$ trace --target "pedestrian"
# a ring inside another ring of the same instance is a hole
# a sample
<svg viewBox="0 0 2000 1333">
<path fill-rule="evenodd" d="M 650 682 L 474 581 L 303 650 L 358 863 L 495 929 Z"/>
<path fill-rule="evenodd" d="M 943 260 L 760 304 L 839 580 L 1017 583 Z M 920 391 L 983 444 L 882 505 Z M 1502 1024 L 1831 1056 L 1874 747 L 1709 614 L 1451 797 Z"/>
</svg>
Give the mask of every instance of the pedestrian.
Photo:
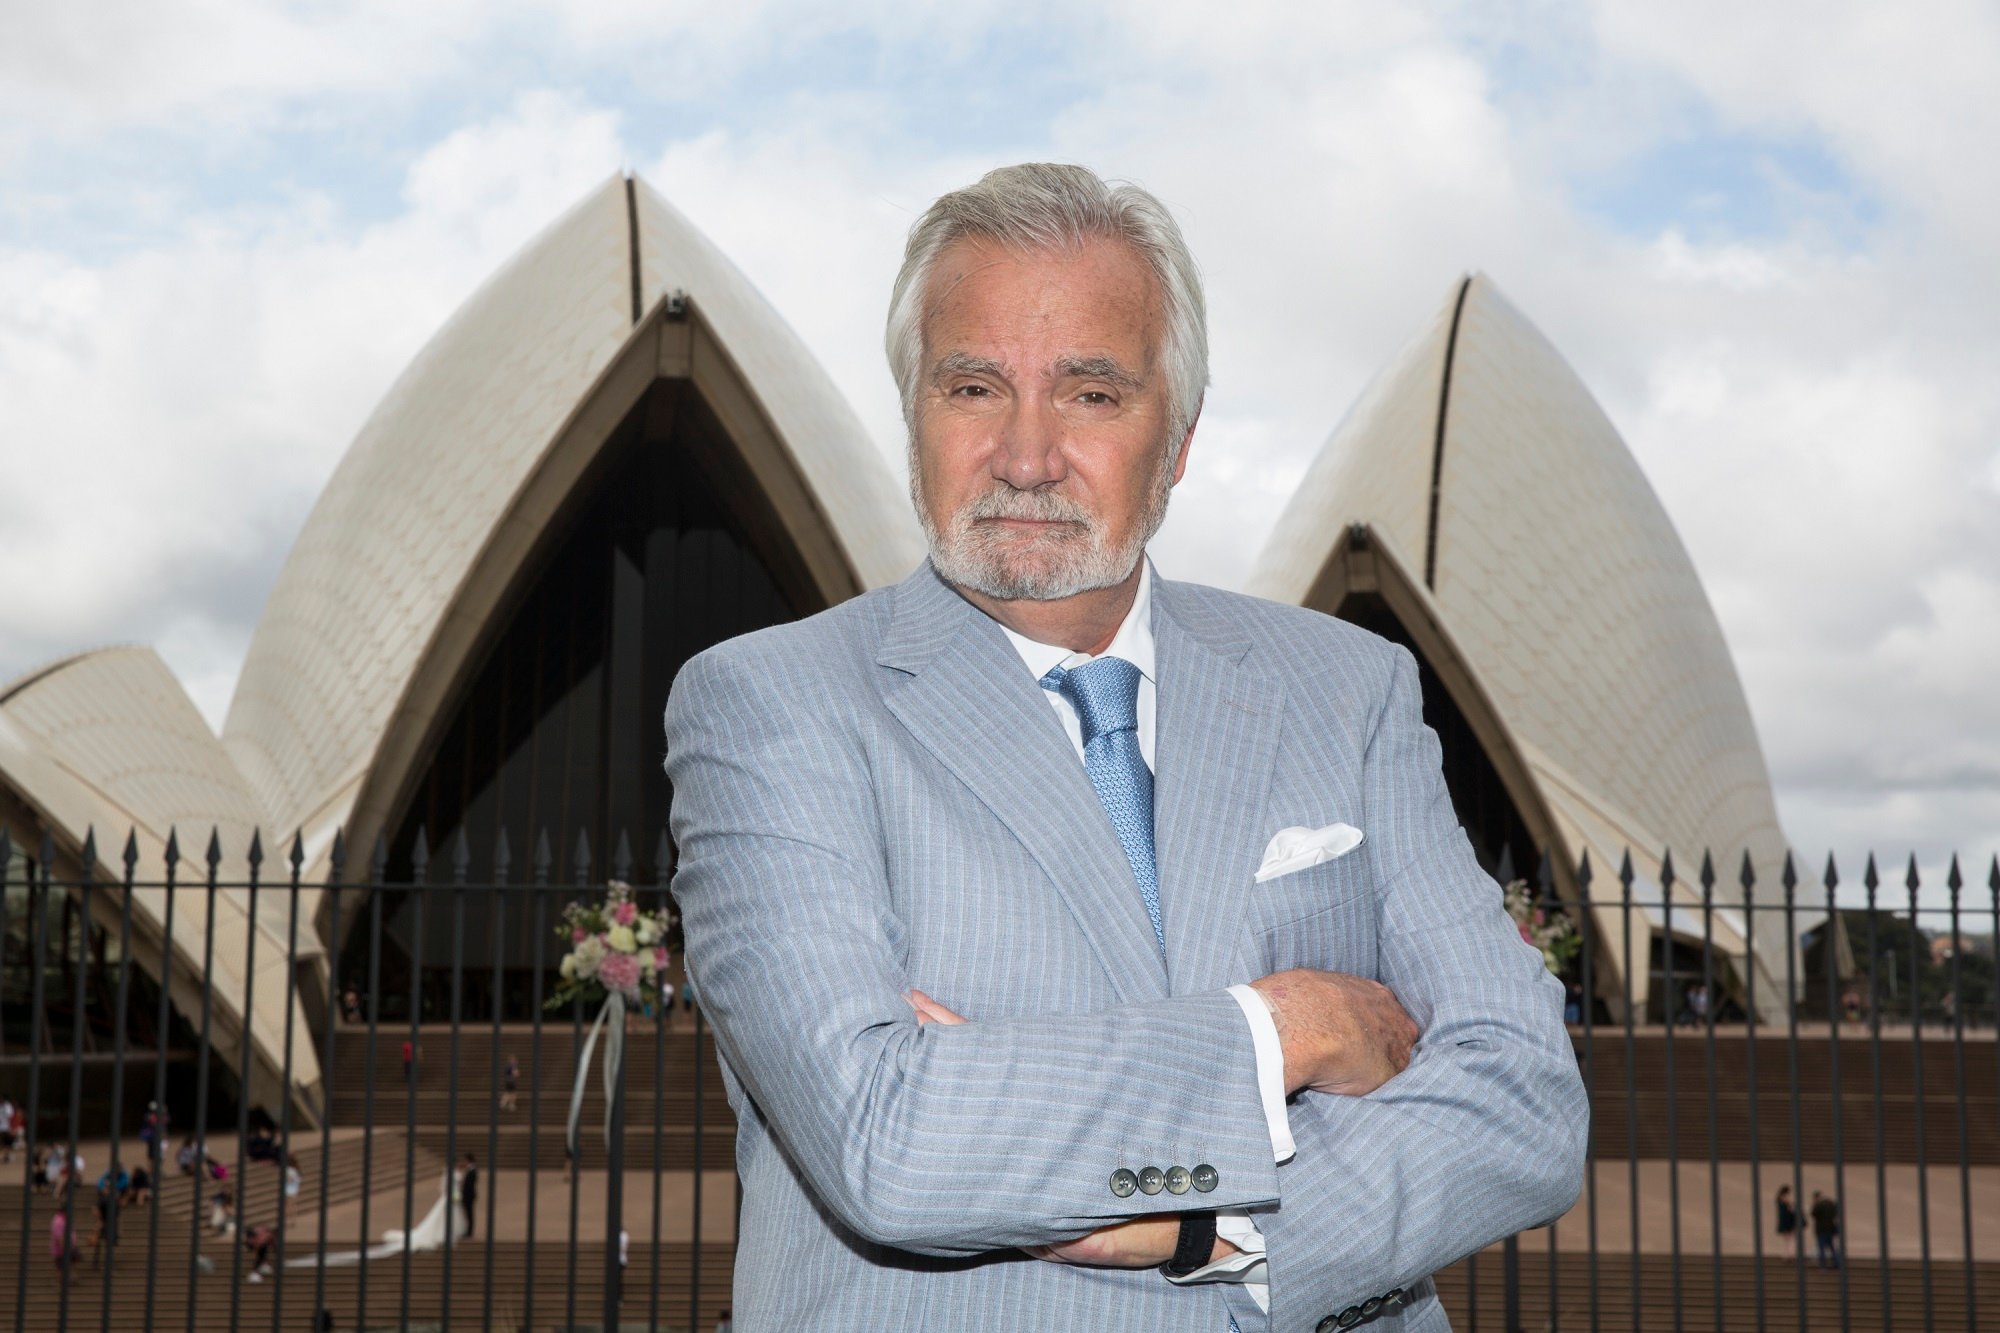
<svg viewBox="0 0 2000 1333">
<path fill-rule="evenodd" d="M 301 1175 L 295 1162 L 287 1162 L 285 1166 L 283 1193 L 287 1200 L 296 1199 L 301 1191 L 302 1185 Z"/>
<path fill-rule="evenodd" d="M 50 1224 L 50 1254 L 60 1281 L 66 1283 L 73 1254 L 68 1235 L 68 1218 L 63 1210 L 58 1209 L 52 1216 Z"/>
<path fill-rule="evenodd" d="M 27 1140 L 27 1123 L 24 1109 L 17 1105 L 12 1108 L 11 1116 L 6 1126 L 7 1134 L 12 1144 L 5 1159 L 11 1163 L 14 1148 L 24 1147 Z"/>
<path fill-rule="evenodd" d="M 467 1151 L 461 1157 L 461 1180 L 460 1193 L 465 1213 L 464 1235 L 468 1238 L 473 1237 L 476 1227 L 476 1205 L 479 1173 L 474 1155 Z"/>
<path fill-rule="evenodd" d="M 133 1169 L 130 1175 L 128 1188 L 124 1201 L 131 1206 L 144 1206 L 150 1202 L 152 1187 L 152 1179 L 148 1170 L 142 1166 Z"/>
<path fill-rule="evenodd" d="M 733 1327 L 732 1312 L 730 1307 L 725 1307 L 720 1313 L 714 1333 L 733 1333 Z"/>
<path fill-rule="evenodd" d="M 228 1234 L 236 1228 L 234 1193 L 225 1186 L 211 1196 L 211 1206 L 209 1222 L 210 1229 L 218 1235 Z"/>
<path fill-rule="evenodd" d="M 191 1133 L 184 1140 L 177 1152 L 176 1160 L 178 1168 L 183 1175 L 194 1175 L 199 1154 L 194 1137 Z"/>
<path fill-rule="evenodd" d="M 140 1129 L 140 1136 L 146 1147 L 146 1155 L 149 1160 L 157 1160 L 162 1156 L 170 1122 L 170 1116 L 158 1101 L 150 1101 Z"/>
<path fill-rule="evenodd" d="M 1843 1266 L 1839 1205 L 1819 1191 L 1814 1191 L 1810 1214 L 1817 1246 L 1816 1265 L 1822 1268 L 1837 1269 Z"/>
<path fill-rule="evenodd" d="M 115 1216 L 119 1199 L 111 1173 L 106 1173 L 97 1184 L 95 1204 L 97 1222 L 89 1244 L 92 1268 L 101 1265 L 104 1246 L 108 1240 L 115 1250 Z"/>
<path fill-rule="evenodd" d="M 342 998 L 343 1019 L 348 1024 L 357 1025 L 364 1021 L 360 995 L 355 987 L 350 984 L 343 993 Z"/>
<path fill-rule="evenodd" d="M 15 1107 L 10 1099 L 0 1095 L 0 1163 L 11 1162 L 16 1142 L 16 1136 L 13 1126 Z"/>
<path fill-rule="evenodd" d="M 1800 1220 L 1789 1184 L 1779 1187 L 1775 1197 L 1776 1230 L 1782 1245 L 1788 1250 L 1797 1248 L 1801 1239 Z"/>
<path fill-rule="evenodd" d="M 246 1280 L 251 1283 L 260 1283 L 273 1272 L 270 1260 L 270 1253 L 275 1240 L 275 1231 L 267 1225 L 258 1224 L 246 1228 L 243 1234 L 243 1245 L 252 1253 L 252 1270 Z"/>
<path fill-rule="evenodd" d="M 514 1111 L 517 1107 L 517 1101 L 520 1072 L 518 1060 L 512 1053 L 506 1057 L 503 1073 L 502 1089 L 499 1104 L 500 1109 L 504 1111 Z"/>
<path fill-rule="evenodd" d="M 404 1039 L 401 1049 L 403 1076 L 406 1087 L 412 1085 L 415 1065 L 421 1058 L 421 1048 L 410 1040 Z"/>
</svg>

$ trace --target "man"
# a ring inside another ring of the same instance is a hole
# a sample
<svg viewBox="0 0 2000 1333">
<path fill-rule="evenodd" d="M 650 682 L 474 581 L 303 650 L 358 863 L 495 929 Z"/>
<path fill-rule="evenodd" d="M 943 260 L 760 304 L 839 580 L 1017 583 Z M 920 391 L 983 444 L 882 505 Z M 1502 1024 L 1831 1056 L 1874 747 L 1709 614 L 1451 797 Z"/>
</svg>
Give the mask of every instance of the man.
<svg viewBox="0 0 2000 1333">
<path fill-rule="evenodd" d="M 1587 1106 L 1561 1019 L 1561 989 L 1517 932 L 1455 822 L 1409 654 L 1322 615 L 1156 578 L 1142 554 L 1185 467 L 1208 370 L 1200 280 L 1173 220 L 1152 196 L 1070 166 L 1009 167 L 940 200 L 913 227 L 886 338 L 909 424 L 912 490 L 932 558 L 901 584 L 700 654 L 677 679 L 666 718 L 688 965 L 723 1058 L 744 1187 L 734 1308 L 744 1329 L 1287 1330 L 1448 1327 L 1427 1275 L 1473 1249 L 1564 1213 L 1579 1191 Z"/>
<path fill-rule="evenodd" d="M 473 1237 L 476 1229 L 476 1204 L 478 1196 L 478 1170 L 474 1154 L 468 1151 L 461 1156 L 460 1193 L 465 1216 L 464 1234 L 469 1239 Z"/>
<path fill-rule="evenodd" d="M 1816 1243 L 1816 1266 L 1835 1270 L 1842 1266 L 1842 1254 L 1840 1240 L 1839 1208 L 1837 1202 L 1818 1191 L 1814 1191 L 1810 1212 Z"/>
</svg>

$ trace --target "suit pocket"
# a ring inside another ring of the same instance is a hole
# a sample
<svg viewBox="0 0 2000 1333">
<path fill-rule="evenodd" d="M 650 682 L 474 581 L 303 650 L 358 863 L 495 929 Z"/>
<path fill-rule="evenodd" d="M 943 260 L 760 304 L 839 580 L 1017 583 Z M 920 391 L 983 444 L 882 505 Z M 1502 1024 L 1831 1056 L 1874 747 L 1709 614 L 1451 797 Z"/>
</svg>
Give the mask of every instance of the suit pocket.
<svg viewBox="0 0 2000 1333">
<path fill-rule="evenodd" d="M 1373 977 L 1376 969 L 1377 901 L 1360 857 L 1339 859 L 1254 886 L 1264 963 L 1268 971 L 1307 967 Z"/>
</svg>

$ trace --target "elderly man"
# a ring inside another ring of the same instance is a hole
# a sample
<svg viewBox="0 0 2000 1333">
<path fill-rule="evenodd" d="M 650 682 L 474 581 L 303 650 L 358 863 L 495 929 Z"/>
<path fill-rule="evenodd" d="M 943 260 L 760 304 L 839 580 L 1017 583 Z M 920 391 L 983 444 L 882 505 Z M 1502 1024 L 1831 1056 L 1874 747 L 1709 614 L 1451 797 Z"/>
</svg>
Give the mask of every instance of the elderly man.
<svg viewBox="0 0 2000 1333">
<path fill-rule="evenodd" d="M 909 422 L 911 486 L 931 559 L 899 585 L 702 653 L 677 679 L 666 720 L 689 968 L 716 1036 L 735 1113 L 744 1193 L 733 1309 L 747 1330 L 1223 1330 L 1447 1327 L 1428 1274 L 1490 1241 L 1562 1214 L 1579 1192 L 1587 1105 L 1561 1021 L 1562 991 L 1515 931 L 1456 823 L 1409 653 L 1322 615 L 1158 578 L 1143 555 L 1185 467 L 1207 379 L 1205 317 L 1197 270 L 1171 217 L 1151 195 L 1072 166 L 1008 167 L 939 200 L 914 226 L 891 303 L 886 344 Z"/>
</svg>

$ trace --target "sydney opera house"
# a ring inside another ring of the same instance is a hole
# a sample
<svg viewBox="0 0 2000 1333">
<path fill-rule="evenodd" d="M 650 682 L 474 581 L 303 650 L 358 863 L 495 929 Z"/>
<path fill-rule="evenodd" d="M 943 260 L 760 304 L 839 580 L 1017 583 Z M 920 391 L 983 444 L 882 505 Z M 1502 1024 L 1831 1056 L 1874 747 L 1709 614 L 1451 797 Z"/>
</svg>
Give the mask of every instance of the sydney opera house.
<svg viewBox="0 0 2000 1333">
<path fill-rule="evenodd" d="M 252 830 L 263 830 L 264 879 L 284 881 L 296 829 L 306 886 L 332 883 L 339 831 L 347 884 L 363 878 L 379 842 L 391 880 L 408 875 L 420 831 L 432 849 L 464 837 L 482 859 L 504 829 L 525 874 L 530 831 L 546 830 L 561 864 L 581 833 L 606 850 L 623 834 L 647 856 L 668 822 L 660 712 L 678 666 L 706 645 L 897 581 L 922 559 L 922 539 L 886 457 L 800 342 L 721 252 L 643 181 L 611 178 L 549 227 L 463 305 L 391 388 L 333 473 L 270 594 L 219 737 L 152 649 L 126 646 L 76 654 L 0 687 L 0 818 L 20 849 L 51 843 L 57 877 L 78 875 L 88 835 L 111 875 L 129 827 L 142 881 L 161 880 L 174 845 L 183 882 L 202 879 L 213 829 L 222 879 L 245 879 Z M 1459 282 L 1336 428 L 1258 557 L 1248 590 L 1358 622 L 1411 647 L 1425 667 L 1425 704 L 1463 821 L 1485 863 L 1531 869 L 1547 848 L 1560 894 L 1574 898 L 1586 852 L 1601 896 L 1629 849 L 1645 907 L 1629 959 L 1608 917 L 1595 982 L 1611 1013 L 1658 1001 L 1653 974 L 1701 939 L 1697 891 L 1683 883 L 1660 909 L 1661 854 L 1687 876 L 1712 849 L 1721 881 L 1711 927 L 1735 989 L 1776 1001 L 1788 943 L 1776 912 L 1745 929 L 1738 876 L 1744 853 L 1771 894 L 1785 849 L 1756 732 L 1718 622 L 1670 519 L 1606 416 L 1561 356 L 1484 276 Z M 161 888 L 134 894 L 134 954 L 191 1014 L 206 985 L 219 1053 L 240 1057 L 247 994 L 253 1079 L 267 1089 L 289 1057 L 302 1114 L 321 1103 L 315 1044 L 328 974 L 348 975 L 354 904 L 308 886 L 294 920 L 286 894 L 183 895 L 168 932 Z M 407 976 L 448 966 L 448 930 L 419 926 L 424 897 L 389 895 L 383 947 Z M 527 931 L 509 930 L 508 976 L 528 967 Z M 513 1014 L 527 1003 L 504 982 L 491 1002 Z"/>
</svg>

